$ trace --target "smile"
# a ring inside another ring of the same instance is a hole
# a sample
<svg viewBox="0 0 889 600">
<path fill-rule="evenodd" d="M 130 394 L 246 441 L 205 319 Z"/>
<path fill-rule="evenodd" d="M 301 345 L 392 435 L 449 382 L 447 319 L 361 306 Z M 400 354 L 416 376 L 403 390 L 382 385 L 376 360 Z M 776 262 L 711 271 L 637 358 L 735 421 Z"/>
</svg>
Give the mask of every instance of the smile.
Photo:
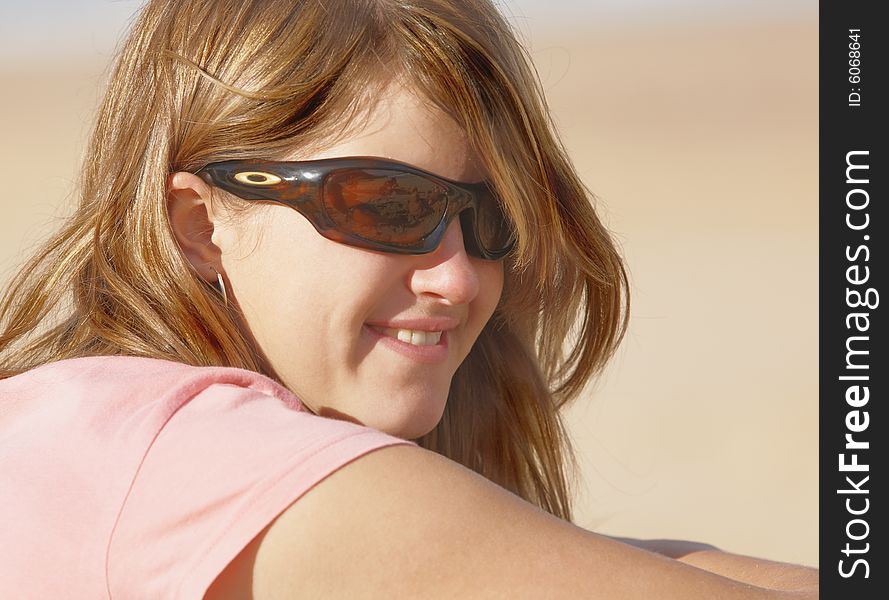
<svg viewBox="0 0 889 600">
<path fill-rule="evenodd" d="M 363 329 L 379 346 L 420 363 L 429 364 L 442 364 L 448 362 L 449 352 L 449 331 L 421 331 L 406 329 L 385 328 L 373 325 L 365 324 Z"/>
<path fill-rule="evenodd" d="M 432 332 L 405 329 L 383 328 L 371 325 L 372 329 L 385 335 L 416 346 L 425 346 L 436 345 L 439 343 L 442 333 L 441 331 L 430 331 Z"/>
</svg>

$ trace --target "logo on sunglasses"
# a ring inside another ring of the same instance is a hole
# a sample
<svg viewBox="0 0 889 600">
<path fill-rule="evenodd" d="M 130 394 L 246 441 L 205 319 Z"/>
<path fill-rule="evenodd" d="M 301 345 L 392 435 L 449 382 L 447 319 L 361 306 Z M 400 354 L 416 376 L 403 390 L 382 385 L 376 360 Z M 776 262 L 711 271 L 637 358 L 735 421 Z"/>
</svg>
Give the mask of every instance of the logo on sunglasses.
<svg viewBox="0 0 889 600">
<path fill-rule="evenodd" d="M 235 180 L 241 183 L 253 186 L 258 186 L 262 187 L 275 185 L 282 182 L 282 178 L 272 173 L 257 171 L 245 171 L 234 174 Z"/>
</svg>

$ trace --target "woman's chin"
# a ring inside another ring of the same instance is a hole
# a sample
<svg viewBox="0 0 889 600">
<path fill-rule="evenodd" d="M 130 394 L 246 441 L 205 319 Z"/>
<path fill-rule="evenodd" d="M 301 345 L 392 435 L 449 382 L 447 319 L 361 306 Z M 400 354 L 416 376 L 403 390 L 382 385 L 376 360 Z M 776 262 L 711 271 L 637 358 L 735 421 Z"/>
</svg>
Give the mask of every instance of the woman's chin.
<svg viewBox="0 0 889 600">
<path fill-rule="evenodd" d="M 393 390 L 367 387 L 363 390 L 363 394 L 354 392 L 346 395 L 353 402 L 339 402 L 309 408 L 313 412 L 322 417 L 345 421 L 369 427 L 390 435 L 412 441 L 432 431 L 441 420 L 447 402 L 449 389 L 426 385 L 420 387 L 400 385 Z"/>
<path fill-rule="evenodd" d="M 406 403 L 401 405 L 399 410 L 391 410 L 393 407 L 373 415 L 368 415 L 367 419 L 363 421 L 365 425 L 401 439 L 412 440 L 422 437 L 434 429 L 440 421 L 444 411 L 445 402 L 426 402 L 420 403 Z"/>
</svg>

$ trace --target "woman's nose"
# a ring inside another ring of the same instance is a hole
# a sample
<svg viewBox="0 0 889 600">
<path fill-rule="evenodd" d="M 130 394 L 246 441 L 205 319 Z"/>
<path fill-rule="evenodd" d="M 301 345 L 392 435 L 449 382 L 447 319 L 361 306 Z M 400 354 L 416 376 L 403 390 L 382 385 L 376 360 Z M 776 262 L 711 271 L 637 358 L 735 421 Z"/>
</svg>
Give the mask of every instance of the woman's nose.
<svg viewBox="0 0 889 600">
<path fill-rule="evenodd" d="M 455 218 L 449 225 L 442 240 L 434 251 L 428 254 L 417 256 L 416 266 L 411 273 L 410 286 L 417 295 L 430 294 L 446 299 L 450 305 L 467 304 L 475 298 L 479 291 L 480 282 L 476 261 L 482 259 L 471 259 L 466 251 L 459 217 Z"/>
</svg>

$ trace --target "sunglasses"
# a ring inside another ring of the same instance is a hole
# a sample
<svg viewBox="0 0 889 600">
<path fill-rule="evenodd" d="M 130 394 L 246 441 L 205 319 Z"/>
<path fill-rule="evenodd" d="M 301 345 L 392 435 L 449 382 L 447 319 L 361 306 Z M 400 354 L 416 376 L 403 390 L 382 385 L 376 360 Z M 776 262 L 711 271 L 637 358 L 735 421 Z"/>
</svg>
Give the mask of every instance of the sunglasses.
<svg viewBox="0 0 889 600">
<path fill-rule="evenodd" d="M 436 249 L 452 220 L 459 214 L 466 251 L 469 255 L 488 260 L 500 260 L 514 247 L 515 237 L 488 182 L 464 183 L 444 178 L 407 164 L 373 157 L 345 157 L 303 161 L 234 160 L 210 163 L 194 173 L 210 184 L 247 201 L 268 201 L 286 205 L 298 211 L 327 239 L 352 246 L 398 254 L 426 254 Z"/>
</svg>

